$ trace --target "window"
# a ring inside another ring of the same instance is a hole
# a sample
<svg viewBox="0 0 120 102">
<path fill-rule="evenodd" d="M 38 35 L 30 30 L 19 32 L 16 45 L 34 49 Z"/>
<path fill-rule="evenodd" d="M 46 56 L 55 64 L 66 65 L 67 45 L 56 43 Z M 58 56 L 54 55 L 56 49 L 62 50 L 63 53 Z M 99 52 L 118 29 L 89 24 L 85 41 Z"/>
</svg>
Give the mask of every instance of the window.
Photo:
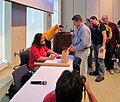
<svg viewBox="0 0 120 102">
<path fill-rule="evenodd" d="M 27 29 L 26 42 L 26 46 L 28 49 L 31 45 L 33 41 L 34 35 L 37 33 L 43 33 L 43 20 L 44 22 L 43 17 L 43 11 L 38 10 L 31 8 L 27 7 L 27 27 L 26 31 Z"/>
<path fill-rule="evenodd" d="M 4 0 L 0 0 L 0 14 L 1 12 L 0 17 L 0 64 L 1 64 L 4 57 L 3 51 L 4 53 L 4 47 L 3 49 L 4 45 L 4 34 L 3 36 L 4 32 L 4 23 L 3 25 L 4 18 L 3 20 L 4 16 L 4 11 L 3 13 L 4 7 Z"/>
<path fill-rule="evenodd" d="M 54 26 L 54 25 L 59 23 L 58 20 L 59 16 L 58 18 L 58 0 L 54 0 L 54 13 L 53 11 L 54 14 L 52 16 L 52 26 Z"/>
</svg>

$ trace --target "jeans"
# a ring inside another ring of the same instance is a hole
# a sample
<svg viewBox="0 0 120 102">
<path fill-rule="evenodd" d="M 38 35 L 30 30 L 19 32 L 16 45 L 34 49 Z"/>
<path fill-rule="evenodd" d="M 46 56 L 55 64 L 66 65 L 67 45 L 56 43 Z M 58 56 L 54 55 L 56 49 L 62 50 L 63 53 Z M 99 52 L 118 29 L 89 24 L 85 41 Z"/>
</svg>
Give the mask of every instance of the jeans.
<svg viewBox="0 0 120 102">
<path fill-rule="evenodd" d="M 94 53 L 95 63 L 95 67 L 96 67 L 95 71 L 98 72 L 100 77 L 103 77 L 104 75 L 104 69 L 105 71 L 104 63 L 104 59 L 98 58 L 98 53 L 101 46 L 102 45 L 93 45 Z"/>
<path fill-rule="evenodd" d="M 90 50 L 90 55 L 88 57 L 88 67 L 92 67 L 92 50 L 93 50 L 91 45 Z"/>
</svg>

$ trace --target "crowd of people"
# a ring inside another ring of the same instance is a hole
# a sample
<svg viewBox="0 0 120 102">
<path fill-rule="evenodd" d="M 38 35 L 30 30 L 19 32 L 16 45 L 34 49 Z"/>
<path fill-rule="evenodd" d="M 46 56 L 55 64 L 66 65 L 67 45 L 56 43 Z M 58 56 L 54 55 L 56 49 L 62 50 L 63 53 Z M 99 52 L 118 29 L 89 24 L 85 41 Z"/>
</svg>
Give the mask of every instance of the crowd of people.
<svg viewBox="0 0 120 102">
<path fill-rule="evenodd" d="M 103 15 L 101 19 L 102 20 L 98 20 L 95 16 L 93 16 L 88 20 L 90 20 L 89 23 L 91 23 L 93 26 L 91 30 L 91 35 L 93 47 L 94 53 L 95 67 L 95 71 L 88 73 L 91 75 L 98 75 L 100 76 L 94 81 L 99 82 L 101 81 L 104 80 L 105 67 L 110 73 L 110 74 L 114 74 L 114 61 L 112 60 L 113 54 L 114 56 L 115 50 L 116 48 L 120 48 L 120 36 L 119 27 L 114 23 L 110 21 L 107 15 Z M 102 58 L 104 59 L 98 57 L 99 51 L 100 49 L 101 51 L 101 48 L 106 50 L 105 57 L 106 58 Z M 110 27 L 108 32 L 107 29 L 106 24 L 109 28 Z"/>
<path fill-rule="evenodd" d="M 95 71 L 89 73 L 89 75 L 97 75 L 97 77 L 95 80 L 96 82 L 100 82 L 105 79 L 105 66 L 111 74 L 114 74 L 114 62 L 112 61 L 112 57 L 114 53 L 116 48 L 120 48 L 120 19 L 117 24 L 117 25 L 109 20 L 108 16 L 107 15 L 103 15 L 100 21 L 96 18 L 98 17 L 92 16 L 88 19 L 86 23 L 83 23 L 82 18 L 80 15 L 76 15 L 72 17 L 73 25 L 75 25 L 75 34 L 73 38 L 71 46 L 68 48 L 70 52 L 75 52 L 75 57 L 79 57 L 82 61 L 79 67 L 80 69 L 80 75 L 76 74 L 73 72 L 68 71 L 64 71 L 58 80 L 56 84 L 56 88 L 54 92 L 47 95 L 44 101 L 45 102 L 55 102 L 81 102 L 82 97 L 83 87 L 84 85 L 88 94 L 89 100 L 91 102 L 97 102 L 97 100 L 90 89 L 90 88 L 87 81 L 82 82 L 84 80 L 80 77 L 83 76 L 87 79 L 88 67 L 92 67 L 92 50 L 94 50 Z M 56 57 L 61 57 L 57 53 L 51 50 L 51 45 L 50 41 L 54 36 L 57 32 L 62 32 L 64 27 L 61 25 L 55 25 L 55 26 L 51 28 L 46 32 L 42 34 L 41 33 L 37 33 L 34 38 L 32 45 L 30 49 L 30 53 L 29 68 L 34 71 L 35 71 L 39 68 L 35 66 L 34 67 L 34 62 L 38 61 L 43 62 L 46 60 L 52 60 Z M 104 57 L 98 57 L 99 53 L 104 53 Z M 49 99 L 54 101 L 45 101 Z M 51 55 L 47 55 L 46 53 L 50 54 Z M 105 26 L 109 26 L 108 28 Z M 109 30 L 110 28 L 110 31 L 106 31 Z"/>
</svg>

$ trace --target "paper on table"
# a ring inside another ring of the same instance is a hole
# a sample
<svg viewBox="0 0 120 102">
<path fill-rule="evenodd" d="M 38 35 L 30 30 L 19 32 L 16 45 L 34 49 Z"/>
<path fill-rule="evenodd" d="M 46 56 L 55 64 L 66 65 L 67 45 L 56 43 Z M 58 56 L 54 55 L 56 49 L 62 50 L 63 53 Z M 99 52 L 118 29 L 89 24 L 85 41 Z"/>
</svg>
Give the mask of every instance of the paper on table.
<svg viewBox="0 0 120 102">
<path fill-rule="evenodd" d="M 62 59 L 56 59 L 52 60 L 47 60 L 43 63 L 62 63 L 61 60 Z"/>
</svg>

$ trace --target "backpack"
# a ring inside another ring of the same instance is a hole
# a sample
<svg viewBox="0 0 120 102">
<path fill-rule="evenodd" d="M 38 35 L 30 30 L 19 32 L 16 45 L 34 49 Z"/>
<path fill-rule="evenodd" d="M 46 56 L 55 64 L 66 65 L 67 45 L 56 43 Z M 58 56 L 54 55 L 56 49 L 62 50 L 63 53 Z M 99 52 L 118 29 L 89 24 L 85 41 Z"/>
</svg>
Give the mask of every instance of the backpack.
<svg viewBox="0 0 120 102">
<path fill-rule="evenodd" d="M 112 31 L 111 27 L 107 26 L 109 25 L 104 24 L 104 25 L 106 29 L 107 39 L 111 40 L 112 38 Z M 100 31 L 100 26 L 98 26 L 98 30 Z"/>
<path fill-rule="evenodd" d="M 104 24 L 106 28 L 107 38 L 111 39 L 112 37 L 112 31 L 111 27 L 107 26 L 109 25 Z"/>
<path fill-rule="evenodd" d="M 27 73 L 22 77 L 21 82 L 22 87 L 30 78 L 33 74 L 32 72 L 29 72 Z"/>
<path fill-rule="evenodd" d="M 4 94 L 10 98 L 8 99 L 12 99 L 12 98 L 18 91 L 16 89 L 15 82 L 13 81 L 8 90 L 8 93 Z M 21 86 L 23 86 L 30 78 L 33 74 L 33 72 L 29 72 L 27 73 L 22 77 L 21 82 Z"/>
<path fill-rule="evenodd" d="M 8 99 L 12 99 L 12 97 L 17 93 L 15 83 L 13 81 L 8 90 L 8 91 L 9 92 L 4 94 L 10 98 Z"/>
</svg>

